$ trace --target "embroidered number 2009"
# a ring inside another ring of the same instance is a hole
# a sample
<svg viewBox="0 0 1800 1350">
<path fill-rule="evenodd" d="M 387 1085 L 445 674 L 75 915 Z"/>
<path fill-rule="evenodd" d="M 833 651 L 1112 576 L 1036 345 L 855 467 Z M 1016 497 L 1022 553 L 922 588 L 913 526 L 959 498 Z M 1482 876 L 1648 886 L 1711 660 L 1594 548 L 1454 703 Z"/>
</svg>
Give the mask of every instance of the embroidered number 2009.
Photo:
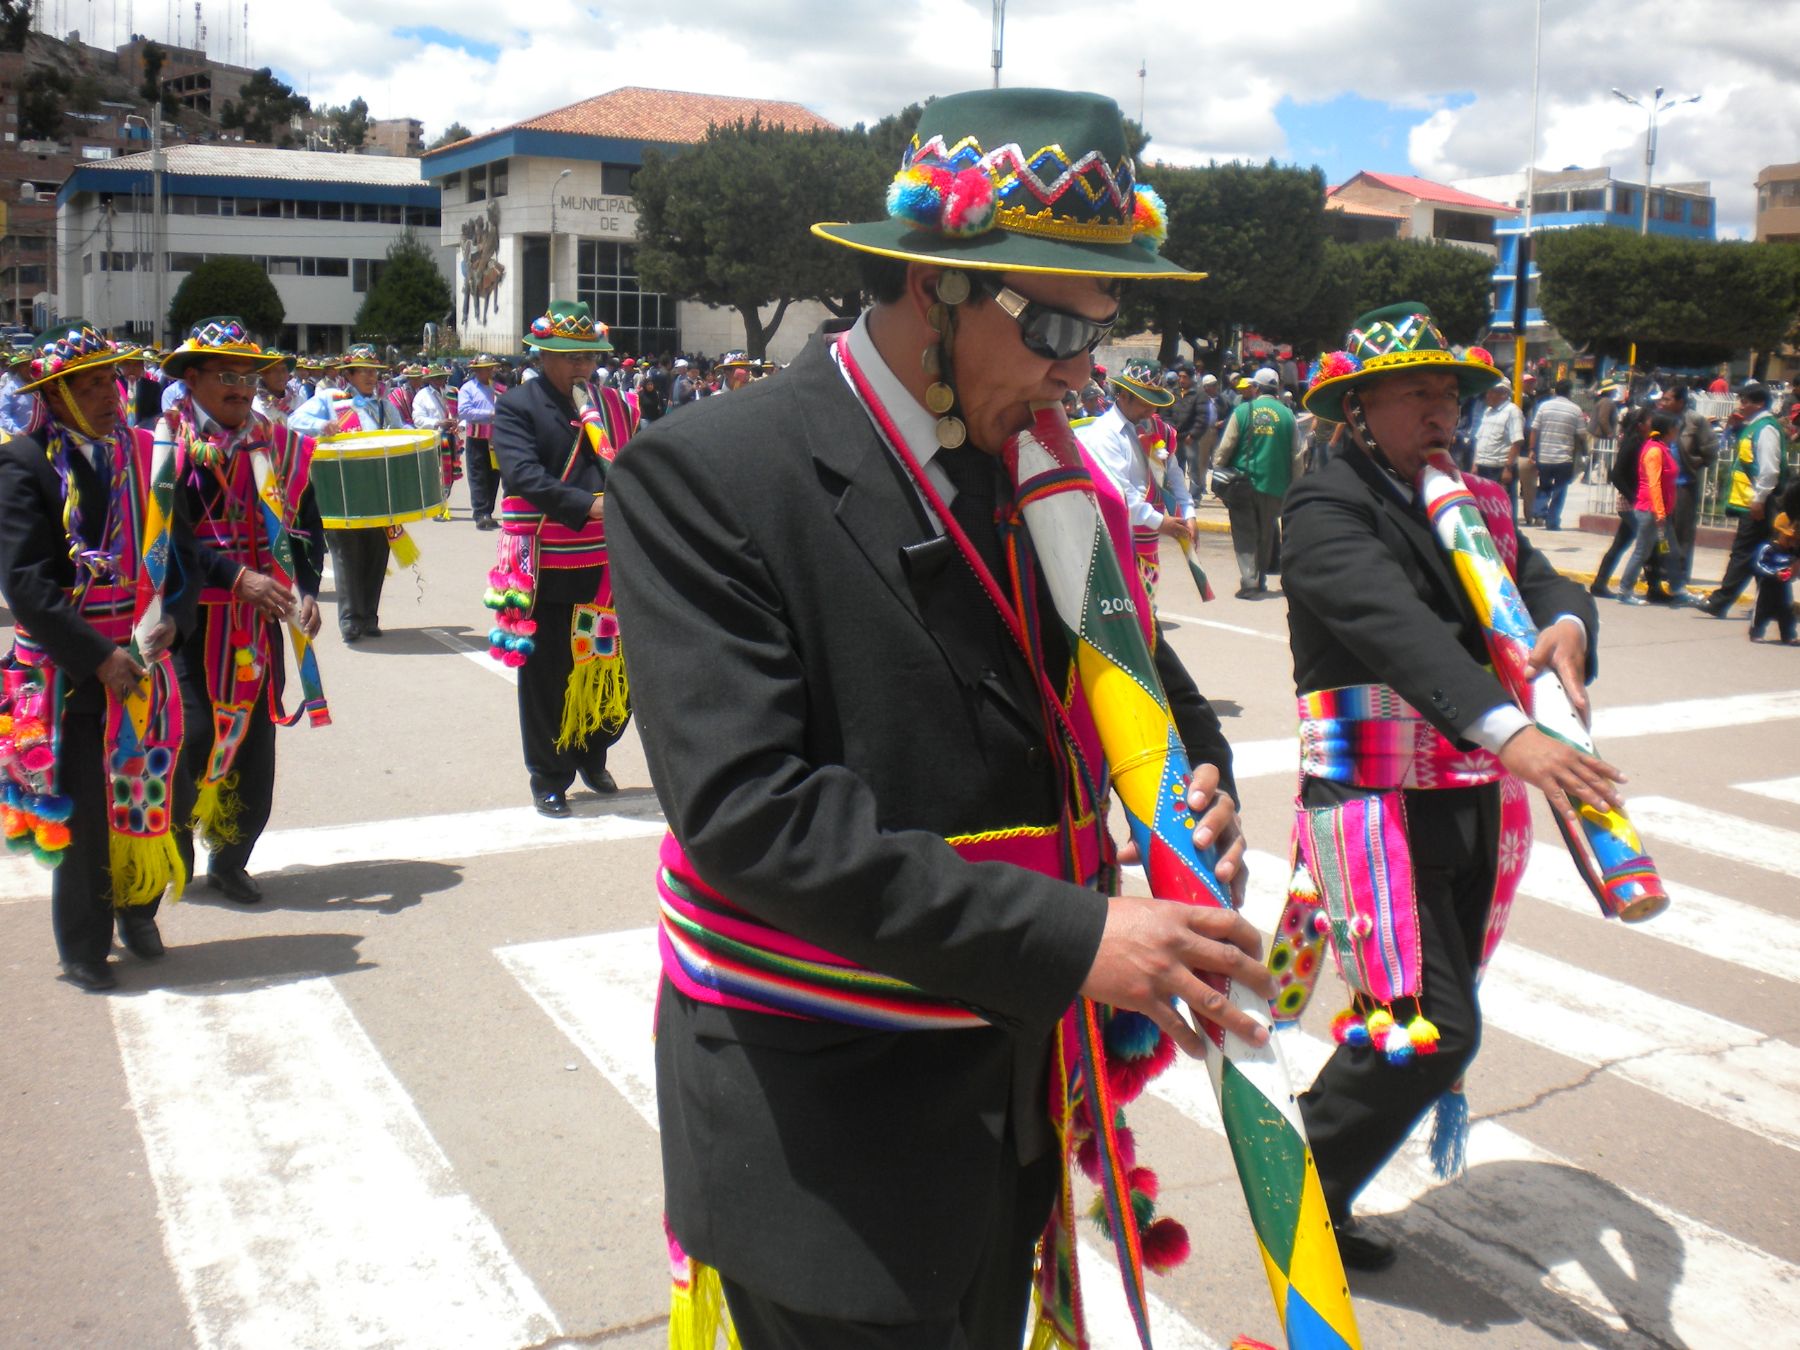
<svg viewBox="0 0 1800 1350">
<path fill-rule="evenodd" d="M 1108 598 L 1102 597 L 1098 599 L 1099 613 L 1104 616 L 1127 614 L 1135 614 L 1135 603 L 1130 597 L 1116 598 Z"/>
</svg>

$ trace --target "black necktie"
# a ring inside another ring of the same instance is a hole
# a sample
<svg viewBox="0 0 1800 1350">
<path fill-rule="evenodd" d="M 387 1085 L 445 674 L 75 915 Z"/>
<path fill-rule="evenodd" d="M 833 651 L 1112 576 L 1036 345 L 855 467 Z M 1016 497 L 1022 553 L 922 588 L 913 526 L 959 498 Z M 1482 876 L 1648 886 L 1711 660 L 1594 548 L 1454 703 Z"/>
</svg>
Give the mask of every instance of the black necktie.
<svg viewBox="0 0 1800 1350">
<path fill-rule="evenodd" d="M 999 462 L 995 458 L 969 446 L 940 450 L 937 458 L 957 492 L 949 507 L 951 514 L 968 536 L 978 555 L 1005 592 L 1007 572 L 997 522 Z"/>
</svg>

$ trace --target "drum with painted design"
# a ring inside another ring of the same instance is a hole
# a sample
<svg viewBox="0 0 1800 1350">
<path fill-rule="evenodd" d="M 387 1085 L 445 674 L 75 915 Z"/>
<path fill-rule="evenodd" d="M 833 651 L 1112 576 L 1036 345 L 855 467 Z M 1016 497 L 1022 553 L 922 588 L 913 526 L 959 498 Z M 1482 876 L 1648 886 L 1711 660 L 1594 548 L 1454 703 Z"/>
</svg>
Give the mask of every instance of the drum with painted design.
<svg viewBox="0 0 1800 1350">
<path fill-rule="evenodd" d="M 349 432 L 318 439 L 311 466 L 311 484 L 326 529 L 389 527 L 449 514 L 436 429 L 427 428 Z"/>
</svg>

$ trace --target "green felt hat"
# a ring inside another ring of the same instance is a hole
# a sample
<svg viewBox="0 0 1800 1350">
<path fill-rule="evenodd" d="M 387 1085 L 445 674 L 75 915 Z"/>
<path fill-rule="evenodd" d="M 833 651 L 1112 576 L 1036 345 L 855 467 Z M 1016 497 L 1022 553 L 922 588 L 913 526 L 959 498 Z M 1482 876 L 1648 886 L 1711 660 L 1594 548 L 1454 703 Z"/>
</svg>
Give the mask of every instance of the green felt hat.
<svg viewBox="0 0 1800 1350">
<path fill-rule="evenodd" d="M 1453 352 L 1424 304 L 1408 301 L 1374 310 L 1358 318 L 1347 337 L 1345 349 L 1325 354 L 1316 363 L 1302 403 L 1305 410 L 1328 421 L 1345 422 L 1344 395 L 1375 378 L 1420 369 L 1441 369 L 1456 376 L 1459 399 L 1481 394 L 1503 378 L 1498 369 L 1470 352 L 1460 357 Z"/>
<path fill-rule="evenodd" d="M 525 345 L 540 351 L 563 352 L 605 352 L 614 350 L 608 339 L 606 325 L 595 325 L 586 302 L 551 301 L 545 314 L 534 320 L 522 340 Z"/>
<path fill-rule="evenodd" d="M 373 344 L 360 343 L 351 345 L 336 364 L 336 369 L 345 370 L 362 368 L 373 369 L 384 372 L 388 369 L 387 363 L 379 354 Z"/>
<path fill-rule="evenodd" d="M 1116 388 L 1131 393 L 1152 407 L 1161 408 L 1172 406 L 1176 397 L 1162 382 L 1161 370 L 1157 363 L 1146 361 L 1135 361 L 1129 363 L 1118 372 L 1110 376 L 1110 383 Z"/>
<path fill-rule="evenodd" d="M 972 269 L 1130 279 L 1198 280 L 1206 274 L 1188 271 L 1157 253 L 1167 234 L 1166 209 L 1155 191 L 1137 184 L 1119 107 L 1105 96 L 1044 89 L 993 89 L 950 95 L 928 104 L 887 195 L 888 218 L 870 223 L 822 223 L 812 226 L 814 235 L 857 250 L 902 260 Z"/>
</svg>

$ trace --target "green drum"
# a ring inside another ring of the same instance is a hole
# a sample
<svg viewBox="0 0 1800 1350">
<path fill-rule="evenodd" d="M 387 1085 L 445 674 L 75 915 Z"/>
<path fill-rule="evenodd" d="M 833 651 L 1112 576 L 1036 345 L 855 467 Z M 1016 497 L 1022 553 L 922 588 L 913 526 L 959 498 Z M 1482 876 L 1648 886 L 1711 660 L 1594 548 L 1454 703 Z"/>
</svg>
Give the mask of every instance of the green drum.
<svg viewBox="0 0 1800 1350">
<path fill-rule="evenodd" d="M 349 432 L 320 439 L 315 444 L 310 476 L 320 514 L 326 529 L 389 528 L 426 518 L 448 516 L 437 431 L 430 428 Z"/>
</svg>

